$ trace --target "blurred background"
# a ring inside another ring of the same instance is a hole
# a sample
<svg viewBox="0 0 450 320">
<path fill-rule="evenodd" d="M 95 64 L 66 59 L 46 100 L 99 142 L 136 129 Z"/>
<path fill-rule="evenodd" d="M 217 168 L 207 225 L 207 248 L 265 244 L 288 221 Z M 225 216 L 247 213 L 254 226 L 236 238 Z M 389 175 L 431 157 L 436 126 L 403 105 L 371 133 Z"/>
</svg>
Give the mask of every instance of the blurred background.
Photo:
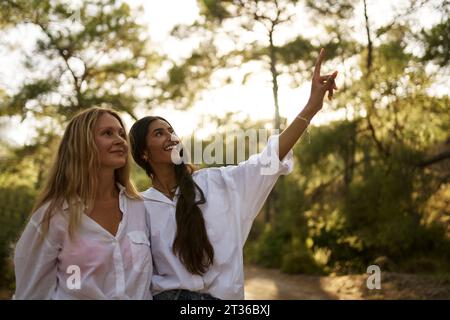
<svg viewBox="0 0 450 320">
<path fill-rule="evenodd" d="M 278 299 L 339 298 L 386 299 L 393 298 L 450 299 L 450 65 L 450 2 L 446 0 L 314 0 L 122 0 L 0 0 L 0 298 L 9 299 L 14 290 L 13 249 L 30 213 L 35 197 L 42 187 L 65 124 L 78 110 L 94 106 L 110 106 L 120 111 L 129 128 L 136 119 L 146 115 L 159 115 L 169 119 L 179 136 L 200 140 L 205 144 L 216 134 L 238 129 L 283 129 L 300 111 L 308 99 L 313 67 L 320 48 L 326 48 L 326 60 L 321 68 L 324 75 L 338 69 L 337 92 L 312 122 L 310 144 L 303 138 L 294 148 L 296 168 L 292 174 L 280 179 L 254 224 L 245 248 L 246 288 L 248 298 Z M 382 272 L 382 290 L 368 290 L 365 285 L 367 266 L 379 265 Z M 145 174 L 135 166 L 132 177 L 141 191 L 150 186 Z"/>
</svg>

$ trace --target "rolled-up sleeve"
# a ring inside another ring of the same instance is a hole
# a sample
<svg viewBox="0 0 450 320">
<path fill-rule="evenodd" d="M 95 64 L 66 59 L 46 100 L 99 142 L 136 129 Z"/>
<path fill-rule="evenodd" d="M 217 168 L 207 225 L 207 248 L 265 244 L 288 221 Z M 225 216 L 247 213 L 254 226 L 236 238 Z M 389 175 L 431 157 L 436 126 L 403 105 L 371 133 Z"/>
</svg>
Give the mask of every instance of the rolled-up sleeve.
<svg viewBox="0 0 450 320">
<path fill-rule="evenodd" d="M 237 204 L 241 222 L 241 229 L 243 242 L 245 242 L 251 227 L 253 221 L 262 208 L 263 205 L 274 186 L 279 176 L 289 174 L 293 169 L 293 152 L 291 149 L 286 156 L 280 162 L 279 155 L 279 135 L 270 136 L 266 147 L 261 153 L 253 155 L 246 161 L 240 163 L 236 166 L 229 166 L 221 168 L 222 176 L 226 184 L 233 193 L 233 197 Z"/>
<path fill-rule="evenodd" d="M 50 239 L 48 234 L 42 239 L 40 234 L 41 230 L 37 217 L 41 216 L 40 212 L 34 215 L 30 220 L 16 245 L 14 257 L 14 263 L 16 283 L 16 289 L 14 299 L 51 299 L 56 288 L 57 282 L 57 264 L 60 247 Z"/>
</svg>

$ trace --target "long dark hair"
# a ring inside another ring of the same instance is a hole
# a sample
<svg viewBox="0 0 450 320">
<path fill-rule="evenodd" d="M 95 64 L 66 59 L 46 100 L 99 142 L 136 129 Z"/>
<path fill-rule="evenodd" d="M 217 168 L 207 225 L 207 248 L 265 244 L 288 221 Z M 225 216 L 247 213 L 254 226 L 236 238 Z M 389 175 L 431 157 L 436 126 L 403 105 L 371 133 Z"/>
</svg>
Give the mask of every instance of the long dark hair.
<svg viewBox="0 0 450 320">
<path fill-rule="evenodd" d="M 181 261 L 190 273 L 200 275 L 204 274 L 213 262 L 214 256 L 214 250 L 210 242 L 207 234 L 203 215 L 198 205 L 206 203 L 203 191 L 194 181 L 192 177 L 193 168 L 183 163 L 174 166 L 176 181 L 180 189 L 180 193 L 176 208 L 176 218 L 177 230 L 173 245 L 173 252 L 178 255 Z M 161 117 L 151 116 L 147 116 L 134 123 L 130 130 L 130 140 L 132 156 L 137 164 L 146 171 L 147 175 L 153 180 L 155 174 L 152 167 L 143 157 L 146 146 L 146 140 L 150 124 L 156 120 L 161 120 L 170 125 L 168 121 Z M 197 202 L 196 199 L 197 194 L 201 197 Z"/>
</svg>

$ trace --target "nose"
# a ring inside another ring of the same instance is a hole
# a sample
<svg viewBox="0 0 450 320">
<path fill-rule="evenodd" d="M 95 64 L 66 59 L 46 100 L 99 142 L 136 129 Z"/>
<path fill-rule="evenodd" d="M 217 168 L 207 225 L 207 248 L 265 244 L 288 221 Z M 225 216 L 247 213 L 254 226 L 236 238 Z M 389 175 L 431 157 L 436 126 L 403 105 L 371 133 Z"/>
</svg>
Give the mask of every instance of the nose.
<svg viewBox="0 0 450 320">
<path fill-rule="evenodd" d="M 176 134 L 175 133 L 171 133 L 170 137 L 170 141 L 175 142 L 180 142 L 180 140 Z"/>
<path fill-rule="evenodd" d="M 126 139 L 119 134 L 116 134 L 116 138 L 114 142 L 116 144 L 122 145 L 126 144 Z"/>
</svg>

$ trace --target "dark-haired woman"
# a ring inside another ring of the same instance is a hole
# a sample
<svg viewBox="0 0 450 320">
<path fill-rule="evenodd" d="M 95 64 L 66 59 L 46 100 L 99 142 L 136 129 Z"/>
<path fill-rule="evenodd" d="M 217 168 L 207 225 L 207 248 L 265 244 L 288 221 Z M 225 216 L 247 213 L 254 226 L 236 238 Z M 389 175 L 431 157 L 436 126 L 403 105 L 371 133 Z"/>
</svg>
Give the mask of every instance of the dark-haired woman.
<svg viewBox="0 0 450 320">
<path fill-rule="evenodd" d="M 138 165 L 144 169 L 152 181 L 153 187 L 142 193 L 149 218 L 154 268 L 152 280 L 152 293 L 155 299 L 192 300 L 223 299 L 244 299 L 243 247 L 254 219 L 260 210 L 279 176 L 290 172 L 293 166 L 291 149 L 307 127 L 311 119 L 322 107 L 324 95 L 328 91 L 330 100 L 336 87 L 334 81 L 338 72 L 320 77 L 320 68 L 325 50 L 321 50 L 316 65 L 312 82 L 311 93 L 308 103 L 295 120 L 278 136 L 272 136 L 264 150 L 236 166 L 203 169 L 195 171 L 183 162 L 179 163 L 173 159 L 173 149 L 179 147 L 179 140 L 174 138 L 174 130 L 168 121 L 160 117 L 146 117 L 136 122 L 130 130 L 130 136 L 133 157 Z"/>
</svg>

